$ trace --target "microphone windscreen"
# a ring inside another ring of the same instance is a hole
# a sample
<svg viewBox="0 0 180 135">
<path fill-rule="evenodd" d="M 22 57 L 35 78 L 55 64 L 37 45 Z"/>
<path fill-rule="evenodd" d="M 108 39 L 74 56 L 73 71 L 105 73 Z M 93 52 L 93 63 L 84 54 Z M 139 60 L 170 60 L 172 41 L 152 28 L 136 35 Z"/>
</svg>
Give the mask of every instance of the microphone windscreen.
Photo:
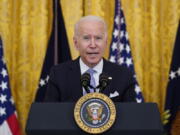
<svg viewBox="0 0 180 135">
<path fill-rule="evenodd" d="M 86 86 L 90 85 L 90 74 L 88 73 L 84 73 L 81 77 L 81 82 L 82 86 Z"/>
<path fill-rule="evenodd" d="M 99 79 L 99 83 L 101 86 L 102 87 L 106 87 L 109 83 L 109 75 L 108 77 L 105 73 L 101 73 Z"/>
</svg>

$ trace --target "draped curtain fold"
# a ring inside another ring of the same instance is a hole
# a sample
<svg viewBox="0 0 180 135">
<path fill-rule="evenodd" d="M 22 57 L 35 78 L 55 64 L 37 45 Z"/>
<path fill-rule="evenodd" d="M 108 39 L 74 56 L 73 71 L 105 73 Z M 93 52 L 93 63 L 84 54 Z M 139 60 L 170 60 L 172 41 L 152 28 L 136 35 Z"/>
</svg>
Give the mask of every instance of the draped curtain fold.
<svg viewBox="0 0 180 135">
<path fill-rule="evenodd" d="M 5 57 L 9 71 L 11 87 L 22 129 L 24 130 L 30 106 L 34 99 L 36 92 L 47 45 L 51 30 L 52 24 L 52 0 L 0 0 L 0 34 L 4 43 Z M 123 8 L 132 51 L 136 74 L 146 102 L 154 102 L 158 103 L 161 112 L 163 111 L 168 75 L 176 32 L 180 15 L 180 0 L 122 0 L 121 2 Z M 77 58 L 78 54 L 74 47 L 72 38 L 73 36 L 74 25 L 77 20 L 84 15 L 98 15 L 105 19 L 108 25 L 108 39 L 110 44 L 112 35 L 114 12 L 114 0 L 109 1 L 107 0 L 61 0 L 62 7 L 72 58 Z M 104 56 L 108 59 L 109 51 L 109 47 L 108 47 Z"/>
<path fill-rule="evenodd" d="M 12 92 L 13 98 L 14 98 L 19 120 L 23 132 L 24 132 L 26 121 L 30 106 L 33 101 L 35 96 L 40 73 L 47 44 L 48 39 L 50 34 L 52 21 L 52 4 L 51 0 L 47 1 L 43 0 L 0 0 L 0 34 L 2 38 L 5 51 L 5 59 L 7 63 L 8 68 L 10 77 L 10 85 Z"/>
</svg>

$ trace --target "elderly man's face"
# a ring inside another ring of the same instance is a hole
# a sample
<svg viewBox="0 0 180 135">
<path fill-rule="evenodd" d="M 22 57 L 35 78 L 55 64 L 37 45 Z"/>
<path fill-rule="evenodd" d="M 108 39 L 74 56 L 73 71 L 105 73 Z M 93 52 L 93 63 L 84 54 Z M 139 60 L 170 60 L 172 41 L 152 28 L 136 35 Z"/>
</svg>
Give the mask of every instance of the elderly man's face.
<svg viewBox="0 0 180 135">
<path fill-rule="evenodd" d="M 79 52 L 82 59 L 85 64 L 91 67 L 95 66 L 101 59 L 104 53 L 104 51 L 107 45 L 107 35 L 106 35 L 104 26 L 102 22 L 92 21 L 82 21 L 84 22 L 80 22 L 79 27 L 77 33 L 77 34 L 74 38 L 74 43 L 76 47 Z"/>
</svg>

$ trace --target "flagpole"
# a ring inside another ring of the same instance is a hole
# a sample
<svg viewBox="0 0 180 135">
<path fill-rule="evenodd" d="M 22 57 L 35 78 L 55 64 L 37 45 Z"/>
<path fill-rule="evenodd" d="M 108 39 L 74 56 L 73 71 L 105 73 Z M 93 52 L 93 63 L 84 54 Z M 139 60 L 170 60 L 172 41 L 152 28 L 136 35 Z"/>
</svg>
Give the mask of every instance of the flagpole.
<svg viewBox="0 0 180 135">
<path fill-rule="evenodd" d="M 83 9 L 82 13 L 83 11 L 82 16 L 85 16 L 85 0 L 83 0 L 82 3 L 82 11 Z"/>
<path fill-rule="evenodd" d="M 55 54 L 54 61 L 54 65 L 57 65 L 58 63 L 58 15 L 57 17 L 58 13 L 57 15 L 58 9 L 58 4 L 59 4 L 58 0 L 54 0 L 54 56 Z"/>
</svg>

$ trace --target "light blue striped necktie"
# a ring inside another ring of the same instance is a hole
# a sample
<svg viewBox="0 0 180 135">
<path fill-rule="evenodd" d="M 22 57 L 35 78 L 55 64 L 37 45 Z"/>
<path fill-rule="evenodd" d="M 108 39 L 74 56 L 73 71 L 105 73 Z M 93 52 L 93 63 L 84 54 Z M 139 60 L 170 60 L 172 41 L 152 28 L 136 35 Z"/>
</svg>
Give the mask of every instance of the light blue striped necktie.
<svg viewBox="0 0 180 135">
<path fill-rule="evenodd" d="M 94 75 L 95 72 L 97 72 L 93 69 L 91 68 L 87 70 L 87 73 L 89 73 L 91 78 L 90 83 L 91 86 L 95 88 L 96 86 Z M 94 91 L 94 89 L 92 88 L 90 88 L 90 93 L 93 93 Z"/>
</svg>

